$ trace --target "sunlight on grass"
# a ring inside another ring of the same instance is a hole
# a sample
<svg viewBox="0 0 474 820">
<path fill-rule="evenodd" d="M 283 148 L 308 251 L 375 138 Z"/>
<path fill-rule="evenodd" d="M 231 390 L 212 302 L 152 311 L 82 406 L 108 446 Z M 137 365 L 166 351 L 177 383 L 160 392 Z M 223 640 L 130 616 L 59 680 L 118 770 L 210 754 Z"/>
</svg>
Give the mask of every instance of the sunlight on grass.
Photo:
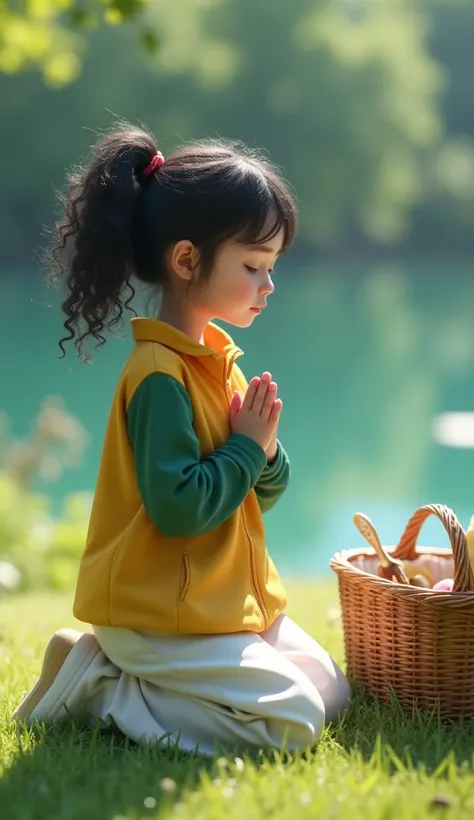
<svg viewBox="0 0 474 820">
<path fill-rule="evenodd" d="M 10 714 L 39 671 L 43 648 L 50 634 L 61 626 L 79 626 L 71 614 L 71 595 L 60 594 L 30 594 L 22 598 L 5 598 L 0 601 L 0 708 L 0 816 L 6 820 L 32 820 L 36 818 L 79 820 L 108 820 L 158 818 L 254 820 L 268 816 L 277 820 L 303 820 L 307 818 L 390 820 L 431 817 L 471 818 L 474 812 L 473 775 L 474 721 L 442 726 L 435 715 L 404 714 L 396 703 L 386 707 L 358 693 L 351 713 L 341 727 L 327 729 L 322 741 L 315 751 L 289 757 L 278 753 L 236 758 L 220 754 L 212 762 L 171 749 L 132 745 L 117 733 L 71 725 L 47 729 L 41 726 L 17 734 L 10 722 Z M 335 584 L 289 583 L 290 599 L 289 613 L 325 645 L 340 664 L 343 660 L 341 625 Z"/>
</svg>

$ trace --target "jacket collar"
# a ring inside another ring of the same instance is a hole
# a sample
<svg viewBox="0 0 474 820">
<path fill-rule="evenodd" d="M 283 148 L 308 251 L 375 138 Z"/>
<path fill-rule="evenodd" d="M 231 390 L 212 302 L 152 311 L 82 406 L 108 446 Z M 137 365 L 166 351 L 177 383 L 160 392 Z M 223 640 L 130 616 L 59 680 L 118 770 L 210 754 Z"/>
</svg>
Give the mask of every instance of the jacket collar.
<svg viewBox="0 0 474 820">
<path fill-rule="evenodd" d="M 131 324 L 133 337 L 136 342 L 146 341 L 157 342 L 180 353 L 195 356 L 217 355 L 228 360 L 234 360 L 244 353 L 235 344 L 230 336 L 214 323 L 210 322 L 207 326 L 204 333 L 204 344 L 200 344 L 187 335 L 167 323 L 148 317 L 135 317 L 131 319 Z"/>
</svg>

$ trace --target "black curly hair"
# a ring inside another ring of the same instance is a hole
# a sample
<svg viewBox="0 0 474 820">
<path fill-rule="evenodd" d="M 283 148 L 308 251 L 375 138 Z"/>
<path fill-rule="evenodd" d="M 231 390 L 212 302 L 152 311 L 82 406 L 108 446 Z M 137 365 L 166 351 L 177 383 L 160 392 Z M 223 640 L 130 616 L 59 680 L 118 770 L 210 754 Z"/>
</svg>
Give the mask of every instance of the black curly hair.
<svg viewBox="0 0 474 820">
<path fill-rule="evenodd" d="M 297 218 L 295 201 L 290 189 L 267 159 L 239 143 L 213 139 L 185 144 L 165 159 L 165 164 L 147 177 L 143 172 L 158 151 L 157 141 L 147 130 L 121 122 L 96 143 L 90 164 L 70 174 L 65 194 L 61 198 L 66 212 L 57 225 L 57 244 L 52 250 L 53 270 L 46 275 L 51 285 L 65 279 L 67 296 L 62 306 L 67 319 L 63 323 L 68 334 L 58 342 L 64 357 L 64 342 L 75 340 L 76 351 L 86 360 L 82 345 L 87 338 L 95 339 L 97 351 L 105 342 L 104 329 L 110 330 L 122 322 L 124 308 L 133 311 L 130 304 L 135 292 L 131 281 L 134 276 L 143 283 L 161 288 L 166 284 L 166 251 L 182 238 L 190 239 L 199 251 L 199 277 L 210 277 L 215 252 L 223 241 L 233 238 L 246 244 L 264 242 L 283 230 L 283 251 L 287 249 L 295 235 Z"/>
</svg>

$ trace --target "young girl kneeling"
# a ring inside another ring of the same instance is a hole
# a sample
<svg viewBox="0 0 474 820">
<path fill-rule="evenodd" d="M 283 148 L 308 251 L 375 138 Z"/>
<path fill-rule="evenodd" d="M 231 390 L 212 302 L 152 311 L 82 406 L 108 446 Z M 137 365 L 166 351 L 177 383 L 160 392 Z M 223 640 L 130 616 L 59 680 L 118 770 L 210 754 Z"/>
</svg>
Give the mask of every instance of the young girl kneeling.
<svg viewBox="0 0 474 820">
<path fill-rule="evenodd" d="M 81 561 L 73 610 L 77 619 L 92 625 L 91 634 L 62 628 L 47 646 L 40 680 L 15 711 L 15 720 L 55 722 L 79 713 L 115 725 L 132 740 L 178 742 L 183 749 L 211 755 L 216 744 L 236 747 L 304 749 L 318 742 L 325 723 L 340 717 L 350 702 L 350 688 L 345 677 L 323 648 L 285 615 L 286 594 L 266 547 L 262 515 L 278 501 L 289 479 L 289 460 L 276 435 L 283 402 L 268 371 L 247 383 L 235 360 L 242 353 L 213 319 L 248 328 L 264 308 L 274 289 L 272 267 L 294 238 L 296 209 L 287 186 L 267 160 L 241 146 L 216 140 L 187 144 L 165 160 L 150 133 L 124 124 L 98 142 L 90 165 L 69 179 L 65 216 L 58 226 L 59 242 L 53 254 L 57 268 L 54 278 L 64 278 L 68 292 L 64 305 L 67 335 L 59 344 L 72 339 L 80 353 L 87 338 L 104 343 L 102 332 L 118 323 L 133 294 L 133 278 L 160 290 L 161 304 L 157 318 L 131 318 L 134 347 L 123 368 L 111 406 L 85 550 Z"/>
</svg>

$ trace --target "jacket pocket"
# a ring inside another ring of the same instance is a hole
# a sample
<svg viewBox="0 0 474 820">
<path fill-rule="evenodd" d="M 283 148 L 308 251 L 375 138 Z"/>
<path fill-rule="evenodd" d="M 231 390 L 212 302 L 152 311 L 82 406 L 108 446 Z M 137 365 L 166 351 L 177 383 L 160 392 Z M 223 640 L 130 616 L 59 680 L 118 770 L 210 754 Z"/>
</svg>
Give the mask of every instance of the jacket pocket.
<svg viewBox="0 0 474 820">
<path fill-rule="evenodd" d="M 184 600 L 187 594 L 189 588 L 190 582 L 190 571 L 189 556 L 185 553 L 182 558 L 181 580 L 180 587 L 179 600 L 182 601 Z"/>
</svg>

